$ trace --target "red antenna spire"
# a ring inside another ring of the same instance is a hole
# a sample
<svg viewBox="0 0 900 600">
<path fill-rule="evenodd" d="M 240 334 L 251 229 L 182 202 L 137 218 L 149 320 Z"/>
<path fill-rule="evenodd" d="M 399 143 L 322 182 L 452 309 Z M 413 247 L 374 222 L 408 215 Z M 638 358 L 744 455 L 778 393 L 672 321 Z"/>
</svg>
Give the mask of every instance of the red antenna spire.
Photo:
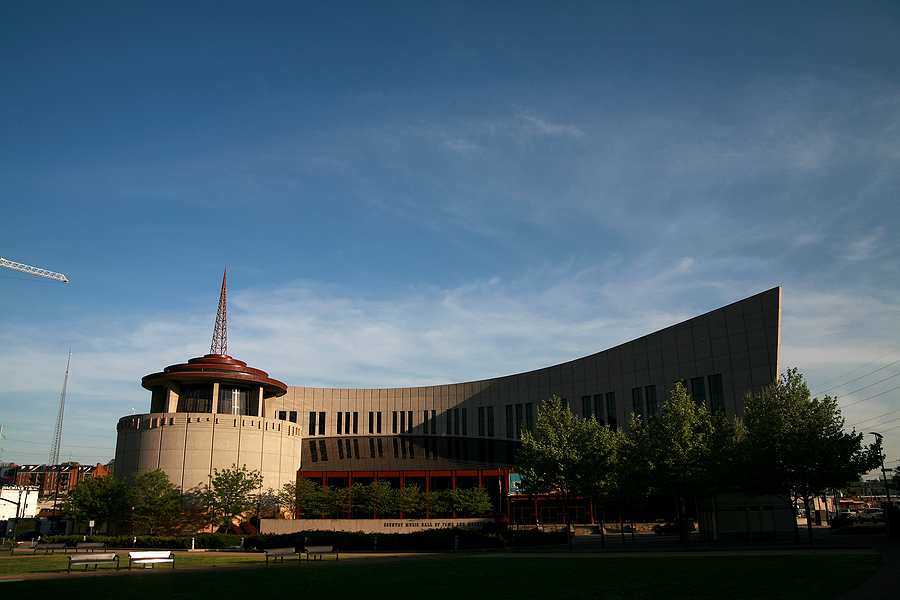
<svg viewBox="0 0 900 600">
<path fill-rule="evenodd" d="M 213 337 L 210 352 L 213 355 L 227 355 L 227 327 L 226 304 L 226 288 L 227 268 L 226 270 L 223 279 L 218 309 Z"/>
</svg>

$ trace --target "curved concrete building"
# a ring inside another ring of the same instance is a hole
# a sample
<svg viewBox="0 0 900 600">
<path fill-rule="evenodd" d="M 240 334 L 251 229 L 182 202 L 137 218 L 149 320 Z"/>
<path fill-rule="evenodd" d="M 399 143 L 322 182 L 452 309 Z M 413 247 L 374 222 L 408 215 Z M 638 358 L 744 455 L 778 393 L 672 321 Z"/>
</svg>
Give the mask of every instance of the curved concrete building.
<svg viewBox="0 0 900 600">
<path fill-rule="evenodd" d="M 205 486 L 212 469 L 244 464 L 263 473 L 266 487 L 276 488 L 298 476 L 319 477 L 321 481 L 390 478 L 416 477 L 427 490 L 433 477 L 455 477 L 461 473 L 480 485 L 485 477 L 496 477 L 499 495 L 509 494 L 507 478 L 522 429 L 533 429 L 539 405 L 552 394 L 566 399 L 575 414 L 595 417 L 617 427 L 624 425 L 633 412 L 646 417 L 662 406 L 676 382 L 683 381 L 694 400 L 733 417 L 743 415 L 743 397 L 749 392 L 758 392 L 777 378 L 779 367 L 781 288 L 776 288 L 590 356 L 529 372 L 465 383 L 387 389 L 344 389 L 289 387 L 225 355 L 208 355 L 145 377 L 141 384 L 152 392 L 150 413 L 120 418 L 115 475 L 128 478 L 132 473 L 161 468 L 185 490 Z"/>
</svg>

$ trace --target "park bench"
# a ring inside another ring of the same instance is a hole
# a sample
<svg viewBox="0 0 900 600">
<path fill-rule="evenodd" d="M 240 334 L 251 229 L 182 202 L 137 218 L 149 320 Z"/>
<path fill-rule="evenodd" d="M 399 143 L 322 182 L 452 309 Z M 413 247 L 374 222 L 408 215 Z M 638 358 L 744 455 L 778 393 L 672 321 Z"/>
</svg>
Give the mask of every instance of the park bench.
<svg viewBox="0 0 900 600">
<path fill-rule="evenodd" d="M 289 556 L 298 555 L 298 562 L 300 561 L 300 557 L 294 547 L 285 547 L 283 548 L 271 548 L 265 550 L 266 564 L 269 564 L 269 558 L 273 557 L 273 564 L 277 563 L 279 558 L 281 558 L 282 564 L 285 556 Z"/>
<path fill-rule="evenodd" d="M 119 556 L 114 553 L 73 553 L 69 558 L 68 572 L 70 573 L 73 566 L 79 566 L 84 565 L 87 572 L 89 565 L 94 565 L 94 571 L 99 564 L 115 564 L 117 572 L 119 569 Z"/>
<path fill-rule="evenodd" d="M 316 556 L 317 556 L 321 559 L 324 554 L 334 554 L 338 561 L 338 549 L 331 546 L 324 545 L 326 546 L 308 546 L 303 549 L 303 552 L 306 553 L 307 561 L 309 563 L 309 558 L 312 554 L 314 561 Z"/>
<path fill-rule="evenodd" d="M 77 544 L 75 548 L 76 552 L 83 552 L 88 551 L 93 552 L 96 550 L 106 550 L 106 544 L 102 542 L 82 542 Z"/>
<path fill-rule="evenodd" d="M 175 555 L 170 551 L 166 550 L 164 551 L 133 551 L 129 552 L 129 560 L 128 569 L 131 570 L 132 564 L 142 564 L 144 569 L 153 568 L 155 564 L 162 563 L 171 563 L 174 570 Z"/>
<path fill-rule="evenodd" d="M 37 554 L 38 551 L 44 551 L 44 554 L 50 553 L 51 554 L 55 553 L 56 550 L 62 550 L 67 554 L 67 547 L 66 543 L 40 543 L 35 546 L 34 550 L 34 554 Z"/>
</svg>

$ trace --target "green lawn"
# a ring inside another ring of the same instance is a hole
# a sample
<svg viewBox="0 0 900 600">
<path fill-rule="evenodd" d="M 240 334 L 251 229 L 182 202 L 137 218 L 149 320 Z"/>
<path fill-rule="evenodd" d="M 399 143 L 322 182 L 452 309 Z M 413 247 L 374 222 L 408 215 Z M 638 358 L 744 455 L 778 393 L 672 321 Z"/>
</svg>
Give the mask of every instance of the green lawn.
<svg viewBox="0 0 900 600">
<path fill-rule="evenodd" d="M 350 594 L 373 600 L 396 600 L 397 596 L 420 595 L 430 600 L 496 600 L 507 596 L 520 600 L 642 599 L 693 600 L 756 599 L 829 600 L 867 580 L 882 565 L 879 555 L 729 556 L 611 557 L 598 554 L 587 557 L 448 557 L 385 562 L 354 560 L 317 564 L 295 563 L 257 568 L 229 568 L 194 571 L 178 570 L 210 561 L 220 565 L 265 562 L 260 555 L 235 556 L 199 555 L 178 555 L 175 572 L 153 573 L 135 571 L 118 576 L 90 577 L 75 575 L 44 580 L 3 583 L 1 588 L 7 595 L 15 594 L 75 598 L 119 597 L 131 600 L 169 599 L 226 598 L 296 595 L 326 598 Z M 0 574 L 13 574 L 15 568 L 33 568 L 35 572 L 64 572 L 67 564 L 65 556 L 0 558 Z"/>
</svg>

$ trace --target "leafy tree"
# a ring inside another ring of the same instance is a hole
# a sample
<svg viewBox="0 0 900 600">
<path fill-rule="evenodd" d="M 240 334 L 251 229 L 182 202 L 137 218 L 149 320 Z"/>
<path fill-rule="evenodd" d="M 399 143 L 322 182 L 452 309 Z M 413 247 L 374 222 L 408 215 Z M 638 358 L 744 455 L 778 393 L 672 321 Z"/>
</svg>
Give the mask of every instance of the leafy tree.
<svg viewBox="0 0 900 600">
<path fill-rule="evenodd" d="M 392 503 L 391 494 L 391 487 L 389 483 L 385 481 L 376 481 L 366 485 L 355 489 L 353 493 L 353 498 L 354 510 L 359 514 L 364 514 L 371 517 L 379 518 L 388 514 L 388 510 Z"/>
<path fill-rule="evenodd" d="M 745 400 L 745 423 L 747 434 L 745 449 L 745 485 L 749 493 L 780 495 L 793 501 L 802 500 L 808 515 L 812 498 L 857 480 L 865 472 L 881 465 L 881 439 L 866 448 L 862 443 L 863 433 L 844 432 L 844 420 L 834 398 L 826 396 L 822 399 L 812 398 L 802 375 L 795 368 L 788 371 L 757 395 L 748 394 Z M 812 544 L 812 522 L 808 519 L 809 539 Z M 799 541 L 799 529 L 795 520 L 795 535 Z"/>
<path fill-rule="evenodd" d="M 324 497 L 324 492 L 321 486 L 315 482 L 307 478 L 300 477 L 294 482 L 284 484 L 278 494 L 278 501 L 281 506 L 289 510 L 292 514 L 301 518 L 314 518 L 322 516 Z"/>
<path fill-rule="evenodd" d="M 594 439 L 601 425 L 594 419 L 579 419 L 559 397 L 553 396 L 544 402 L 538 411 L 535 432 L 522 431 L 522 445 L 516 456 L 516 470 L 522 477 L 520 488 L 524 493 L 532 495 L 554 495 L 560 500 L 567 523 L 567 528 L 571 531 L 568 507 L 573 498 L 589 495 L 597 490 L 605 474 L 597 466 L 603 463 L 590 454 L 599 448 Z M 568 541 L 571 547 L 571 534 Z"/>
<path fill-rule="evenodd" d="M 211 476 L 210 485 L 206 495 L 207 518 L 215 525 L 228 528 L 239 518 L 256 507 L 257 496 L 253 492 L 261 487 L 263 479 L 259 471 L 255 470 L 249 470 L 244 466 L 238 467 L 234 463 L 231 468 L 221 470 L 215 469 Z"/>
<path fill-rule="evenodd" d="M 647 431 L 640 428 L 632 434 L 643 441 L 638 445 L 646 448 L 652 492 L 671 500 L 677 522 L 681 524 L 681 541 L 687 541 L 686 513 L 687 502 L 711 495 L 728 484 L 728 477 L 733 474 L 741 428 L 727 420 L 723 412 L 711 414 L 704 404 L 697 404 L 691 399 L 683 385 L 678 381 L 666 402 L 657 413 L 649 418 Z"/>
<path fill-rule="evenodd" d="M 431 490 L 425 494 L 425 501 L 428 514 L 430 518 L 443 517 L 451 517 L 454 511 L 454 505 L 453 498 L 451 494 L 451 490 Z"/>
<path fill-rule="evenodd" d="M 389 496 L 391 500 L 387 515 L 398 518 L 401 514 L 405 517 L 416 517 L 420 516 L 424 513 L 425 503 L 425 497 L 420 487 L 416 484 L 407 485 L 402 488 L 391 488 Z"/>
<path fill-rule="evenodd" d="M 492 509 L 492 505 L 489 495 L 486 490 L 479 488 L 472 488 L 468 489 L 457 489 L 450 491 L 453 507 L 458 517 L 474 517 L 488 512 Z"/>
<path fill-rule="evenodd" d="M 180 492 L 169 480 L 165 472 L 160 469 L 134 475 L 130 488 L 130 495 L 133 508 L 132 515 L 134 521 L 147 526 L 152 534 L 154 526 L 172 521 L 181 514 L 181 506 L 182 496 Z"/>
<path fill-rule="evenodd" d="M 95 478 L 87 478 L 80 483 L 66 496 L 62 511 L 65 517 L 81 523 L 93 520 L 98 523 L 107 523 L 127 514 L 131 506 L 129 500 L 129 491 L 124 482 L 111 476 Z"/>
</svg>

